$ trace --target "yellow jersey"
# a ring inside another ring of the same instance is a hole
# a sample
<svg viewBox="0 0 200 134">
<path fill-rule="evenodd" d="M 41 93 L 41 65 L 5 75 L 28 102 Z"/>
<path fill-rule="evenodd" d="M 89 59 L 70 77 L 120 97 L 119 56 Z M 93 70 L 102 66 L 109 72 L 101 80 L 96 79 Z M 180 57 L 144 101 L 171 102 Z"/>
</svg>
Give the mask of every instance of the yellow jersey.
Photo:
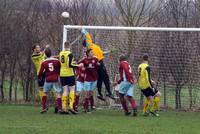
<svg viewBox="0 0 200 134">
<path fill-rule="evenodd" d="M 92 39 L 90 34 L 87 32 L 85 35 L 87 44 L 88 44 L 87 48 L 90 49 L 92 49 L 95 57 L 99 60 L 99 61 L 104 59 L 103 51 L 102 50 L 99 45 L 92 43 Z"/>
<path fill-rule="evenodd" d="M 138 85 L 141 90 L 147 89 L 148 87 L 152 87 L 151 83 L 150 74 L 150 68 L 148 64 L 146 63 L 141 63 L 138 68 L 138 74 L 139 76 L 138 81 Z"/>
<path fill-rule="evenodd" d="M 66 51 L 61 51 L 59 55 L 59 59 L 61 63 L 61 67 L 60 74 L 61 77 L 68 77 L 76 75 L 74 73 L 73 67 L 72 67 L 69 65 L 74 63 L 73 58 L 71 62 L 73 63 L 70 63 L 70 60 L 69 55 L 72 53 L 68 50 L 64 50 Z"/>
<path fill-rule="evenodd" d="M 39 69 L 42 62 L 44 61 L 45 57 L 44 53 L 33 53 L 31 57 L 35 67 L 36 71 L 38 72 Z"/>
</svg>

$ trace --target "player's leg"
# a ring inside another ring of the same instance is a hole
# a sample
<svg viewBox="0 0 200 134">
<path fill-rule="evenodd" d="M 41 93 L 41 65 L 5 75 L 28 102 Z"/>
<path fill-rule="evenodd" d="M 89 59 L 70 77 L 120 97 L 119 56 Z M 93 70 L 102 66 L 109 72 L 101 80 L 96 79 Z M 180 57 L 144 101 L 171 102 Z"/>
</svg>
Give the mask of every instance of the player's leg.
<svg viewBox="0 0 200 134">
<path fill-rule="evenodd" d="M 42 114 L 47 112 L 47 96 L 49 92 L 49 90 L 53 87 L 52 83 L 45 82 L 44 87 L 44 94 L 45 94 L 42 98 L 42 109 L 40 113 Z"/>
<path fill-rule="evenodd" d="M 94 104 L 94 100 L 93 93 L 96 87 L 97 83 L 96 80 L 95 82 L 91 82 L 91 87 L 90 88 L 91 90 L 89 92 L 89 98 L 91 109 L 92 110 L 94 110 L 95 109 Z"/>
<path fill-rule="evenodd" d="M 119 86 L 119 93 L 120 101 L 122 105 L 122 107 L 124 111 L 124 113 L 126 116 L 131 114 L 132 113 L 128 111 L 128 108 L 127 103 L 125 97 L 125 96 L 127 89 L 127 84 L 125 82 L 121 82 Z"/>
<path fill-rule="evenodd" d="M 63 90 L 61 86 L 58 82 L 55 82 L 53 85 L 53 87 L 56 93 L 56 100 L 55 101 L 57 106 L 58 112 L 61 112 L 62 110 L 62 98 L 61 100 Z"/>
<path fill-rule="evenodd" d="M 89 111 L 89 99 L 90 95 L 89 97 L 90 94 L 91 82 L 84 82 L 84 101 L 83 106 L 86 113 L 90 112 Z"/>
<path fill-rule="evenodd" d="M 102 79 L 102 70 L 100 66 L 98 70 L 98 74 L 97 87 L 98 93 L 97 98 L 101 100 L 105 101 L 105 99 L 103 97 L 101 89 L 102 90 L 103 77 Z"/>
<path fill-rule="evenodd" d="M 77 81 L 76 84 L 76 88 L 75 99 L 73 107 L 74 110 L 78 112 L 79 99 L 82 92 L 83 92 L 84 84 L 85 83 L 81 82 Z"/>
<path fill-rule="evenodd" d="M 67 85 L 65 86 L 63 86 L 63 90 L 62 99 L 62 108 L 63 114 L 68 114 L 68 102 L 69 90 Z"/>
<path fill-rule="evenodd" d="M 153 112 L 157 112 L 159 105 L 161 95 L 160 91 L 155 91 L 154 102 L 152 110 Z"/>
<path fill-rule="evenodd" d="M 143 115 L 148 115 L 148 111 L 150 103 L 150 101 L 147 97 L 144 101 L 143 108 Z"/>
<path fill-rule="evenodd" d="M 38 79 L 39 93 L 39 95 L 41 103 L 41 108 L 42 106 L 42 100 L 45 100 L 47 98 L 45 92 L 44 94 L 44 90 L 43 86 L 44 88 L 45 78 L 45 74 L 44 74 L 39 78 Z"/>
<path fill-rule="evenodd" d="M 133 111 L 132 115 L 133 113 L 133 116 L 137 116 L 137 107 L 136 100 L 133 98 L 134 94 L 134 85 L 128 82 L 127 83 L 127 89 L 128 89 L 126 94 L 127 98 L 131 105 L 131 107 Z"/>
<path fill-rule="evenodd" d="M 104 63 L 102 61 L 101 66 L 102 67 L 101 70 L 102 68 L 101 73 L 102 77 L 106 90 L 107 94 L 106 92 L 106 96 L 112 99 L 115 99 L 111 92 L 110 85 L 109 75 L 108 74 Z"/>
<path fill-rule="evenodd" d="M 67 81 L 66 77 L 60 77 L 60 81 L 63 88 L 62 101 L 62 109 L 63 113 L 62 111 L 61 114 L 68 114 L 68 100 L 69 90 L 67 85 Z"/>
</svg>

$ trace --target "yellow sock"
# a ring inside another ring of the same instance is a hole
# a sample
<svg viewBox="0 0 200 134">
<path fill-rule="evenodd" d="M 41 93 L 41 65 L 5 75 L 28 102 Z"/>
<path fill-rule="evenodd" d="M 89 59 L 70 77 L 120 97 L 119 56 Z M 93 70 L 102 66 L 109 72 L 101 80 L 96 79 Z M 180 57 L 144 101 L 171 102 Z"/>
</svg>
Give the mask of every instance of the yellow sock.
<svg viewBox="0 0 200 134">
<path fill-rule="evenodd" d="M 69 101 L 69 105 L 70 109 L 73 109 L 73 106 L 75 98 L 75 92 L 73 91 L 71 91 L 69 95 L 69 99 L 70 97 Z"/>
<path fill-rule="evenodd" d="M 65 111 L 67 111 L 67 101 L 68 97 L 66 96 L 62 96 L 62 109 Z"/>
<path fill-rule="evenodd" d="M 154 99 L 154 103 L 152 109 L 152 111 L 156 112 L 154 111 L 158 110 L 159 103 L 160 101 L 160 97 L 155 97 Z"/>
<path fill-rule="evenodd" d="M 145 99 L 143 109 L 143 113 L 146 113 L 149 108 L 150 102 L 150 100 L 149 99 Z"/>
<path fill-rule="evenodd" d="M 43 90 L 43 89 L 40 88 L 39 91 L 40 100 L 42 100 L 42 97 L 45 96 L 46 96 L 46 95 Z"/>
</svg>

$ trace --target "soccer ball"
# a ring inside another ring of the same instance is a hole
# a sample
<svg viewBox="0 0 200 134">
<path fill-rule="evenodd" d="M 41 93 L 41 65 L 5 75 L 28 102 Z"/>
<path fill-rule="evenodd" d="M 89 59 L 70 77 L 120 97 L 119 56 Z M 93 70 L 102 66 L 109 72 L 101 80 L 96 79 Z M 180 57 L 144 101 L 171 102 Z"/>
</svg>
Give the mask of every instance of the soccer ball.
<svg viewBox="0 0 200 134">
<path fill-rule="evenodd" d="M 69 18 L 69 12 L 64 12 L 60 15 L 64 18 Z"/>
</svg>

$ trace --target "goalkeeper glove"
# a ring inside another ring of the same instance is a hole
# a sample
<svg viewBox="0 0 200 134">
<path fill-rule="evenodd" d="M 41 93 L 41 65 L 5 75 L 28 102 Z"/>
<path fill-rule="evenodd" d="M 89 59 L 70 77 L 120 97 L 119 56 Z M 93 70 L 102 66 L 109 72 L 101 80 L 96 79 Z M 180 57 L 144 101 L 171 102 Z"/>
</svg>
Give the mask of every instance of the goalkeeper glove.
<svg viewBox="0 0 200 134">
<path fill-rule="evenodd" d="M 82 34 L 86 34 L 88 32 L 84 29 L 82 29 L 81 32 Z"/>
</svg>

